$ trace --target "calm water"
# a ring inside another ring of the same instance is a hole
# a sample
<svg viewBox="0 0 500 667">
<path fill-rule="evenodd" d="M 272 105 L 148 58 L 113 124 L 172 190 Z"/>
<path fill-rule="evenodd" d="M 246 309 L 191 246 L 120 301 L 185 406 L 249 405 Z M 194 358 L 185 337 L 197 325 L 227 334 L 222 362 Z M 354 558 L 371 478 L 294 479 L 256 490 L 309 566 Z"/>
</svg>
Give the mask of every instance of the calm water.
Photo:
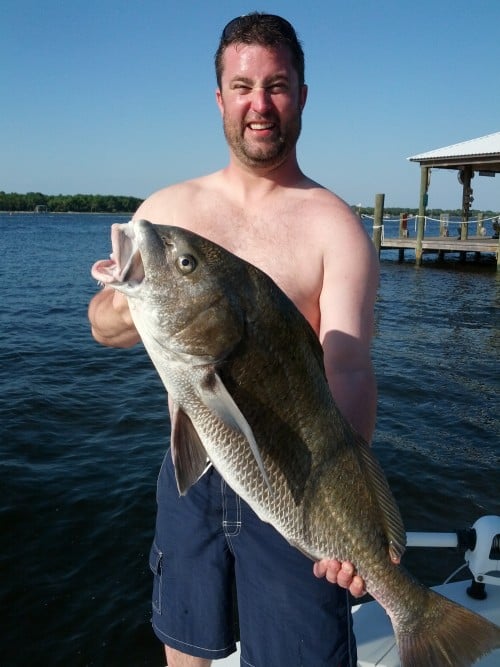
<svg viewBox="0 0 500 667">
<path fill-rule="evenodd" d="M 143 349 L 114 350 L 101 347 L 91 339 L 86 317 L 86 305 L 97 288 L 88 271 L 94 260 L 109 254 L 109 224 L 126 219 L 83 215 L 0 215 L 2 302 L 0 312 L 0 446 L 1 450 L 0 555 L 2 627 L 0 665 L 10 667 L 44 664 L 54 666 L 164 665 L 161 648 L 151 632 L 149 620 L 150 575 L 147 560 L 154 525 L 156 476 L 169 438 L 164 391 Z M 443 530 L 463 527 L 485 513 L 499 513 L 498 371 L 499 351 L 498 318 L 500 283 L 493 267 L 447 263 L 444 267 L 429 263 L 417 270 L 410 260 L 401 266 L 384 253 L 373 358 L 379 382 L 379 420 L 374 444 L 401 508 L 408 529 Z M 440 583 L 461 561 L 452 550 L 436 553 L 409 552 L 405 562 L 426 584 Z"/>
</svg>

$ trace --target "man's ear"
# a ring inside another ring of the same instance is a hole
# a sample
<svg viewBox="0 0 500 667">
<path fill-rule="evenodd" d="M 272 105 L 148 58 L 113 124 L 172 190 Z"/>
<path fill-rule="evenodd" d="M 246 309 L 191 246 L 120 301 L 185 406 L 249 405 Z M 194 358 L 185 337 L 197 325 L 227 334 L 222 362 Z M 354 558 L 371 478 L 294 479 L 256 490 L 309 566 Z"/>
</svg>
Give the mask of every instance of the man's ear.
<svg viewBox="0 0 500 667">
<path fill-rule="evenodd" d="M 300 106 L 301 110 L 303 110 L 305 106 L 307 98 L 308 91 L 308 87 L 305 83 L 301 88 L 300 93 Z"/>
<path fill-rule="evenodd" d="M 216 90 L 216 102 L 220 112 L 222 116 L 223 115 L 224 107 L 223 103 L 222 94 L 219 87 Z"/>
</svg>

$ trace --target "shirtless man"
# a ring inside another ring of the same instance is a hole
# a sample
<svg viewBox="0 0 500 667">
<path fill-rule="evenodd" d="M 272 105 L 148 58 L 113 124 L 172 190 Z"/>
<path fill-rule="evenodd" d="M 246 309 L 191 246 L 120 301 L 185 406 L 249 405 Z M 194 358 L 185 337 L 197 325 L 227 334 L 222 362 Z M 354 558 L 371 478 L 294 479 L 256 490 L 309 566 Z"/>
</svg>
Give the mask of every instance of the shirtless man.
<svg viewBox="0 0 500 667">
<path fill-rule="evenodd" d="M 307 95 L 302 48 L 291 25 L 282 18 L 265 14 L 252 14 L 232 20 L 224 29 L 216 56 L 217 98 L 230 155 L 228 167 L 215 173 L 164 189 L 150 196 L 139 208 L 134 218 L 184 227 L 211 239 L 269 274 L 308 319 L 323 345 L 327 375 L 331 391 L 342 413 L 369 442 L 375 424 L 376 388 L 370 357 L 374 304 L 378 281 L 378 262 L 371 242 L 346 203 L 301 173 L 295 152 Z M 350 608 L 345 589 L 357 597 L 363 593 L 363 582 L 349 562 L 323 561 L 314 564 L 314 579 L 309 561 L 289 545 L 268 525 L 262 523 L 211 469 L 184 498 L 178 499 L 170 458 L 167 454 L 159 476 L 157 530 L 150 563 L 156 575 L 153 605 L 153 627 L 165 646 L 169 667 L 209 667 L 212 658 L 222 658 L 234 651 L 232 585 L 235 576 L 238 601 L 242 664 L 258 667 L 353 667 L 356 663 L 356 652 L 351 630 Z M 124 295 L 111 289 L 101 290 L 90 303 L 89 314 L 94 338 L 105 346 L 128 347 L 139 341 Z"/>
</svg>

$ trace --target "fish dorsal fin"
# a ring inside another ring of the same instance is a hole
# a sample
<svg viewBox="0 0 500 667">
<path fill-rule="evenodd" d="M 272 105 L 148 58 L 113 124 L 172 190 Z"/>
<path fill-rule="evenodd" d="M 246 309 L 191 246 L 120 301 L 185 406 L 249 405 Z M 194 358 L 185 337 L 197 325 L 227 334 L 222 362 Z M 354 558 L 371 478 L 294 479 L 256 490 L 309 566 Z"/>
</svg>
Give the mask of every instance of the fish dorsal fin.
<svg viewBox="0 0 500 667">
<path fill-rule="evenodd" d="M 205 406 L 221 421 L 228 427 L 234 431 L 244 436 L 247 441 L 268 489 L 272 492 L 272 488 L 263 463 L 257 443 L 252 430 L 250 426 L 217 373 L 211 372 L 198 389 L 201 398 Z"/>
<path fill-rule="evenodd" d="M 373 491 L 378 503 L 386 530 L 386 535 L 388 540 L 389 554 L 394 561 L 399 561 L 405 550 L 406 544 L 406 533 L 399 509 L 391 491 L 384 473 L 378 461 L 373 454 L 369 445 L 359 436 L 358 443 L 362 458 L 363 463 L 367 470 L 366 479 Z"/>
<path fill-rule="evenodd" d="M 182 409 L 175 403 L 172 412 L 171 447 L 178 489 L 181 495 L 185 495 L 189 489 L 203 474 L 207 466 L 207 454 L 205 449 L 197 432 L 190 419 Z"/>
</svg>

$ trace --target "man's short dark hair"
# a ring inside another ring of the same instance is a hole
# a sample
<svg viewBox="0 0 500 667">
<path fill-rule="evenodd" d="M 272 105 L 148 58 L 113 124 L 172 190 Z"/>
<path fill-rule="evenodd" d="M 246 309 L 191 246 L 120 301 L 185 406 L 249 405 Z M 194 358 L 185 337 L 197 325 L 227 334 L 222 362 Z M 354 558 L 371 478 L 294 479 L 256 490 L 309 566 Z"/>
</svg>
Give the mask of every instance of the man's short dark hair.
<svg viewBox="0 0 500 667">
<path fill-rule="evenodd" d="M 300 42 L 292 25 L 280 16 L 255 12 L 234 19 L 227 24 L 223 30 L 215 57 L 215 64 L 217 83 L 220 89 L 222 76 L 222 59 L 224 51 L 229 45 L 237 43 L 251 45 L 256 44 L 266 47 L 275 48 L 282 45 L 288 48 L 292 57 L 292 63 L 297 73 L 300 86 L 304 85 L 305 77 L 304 53 Z"/>
</svg>

